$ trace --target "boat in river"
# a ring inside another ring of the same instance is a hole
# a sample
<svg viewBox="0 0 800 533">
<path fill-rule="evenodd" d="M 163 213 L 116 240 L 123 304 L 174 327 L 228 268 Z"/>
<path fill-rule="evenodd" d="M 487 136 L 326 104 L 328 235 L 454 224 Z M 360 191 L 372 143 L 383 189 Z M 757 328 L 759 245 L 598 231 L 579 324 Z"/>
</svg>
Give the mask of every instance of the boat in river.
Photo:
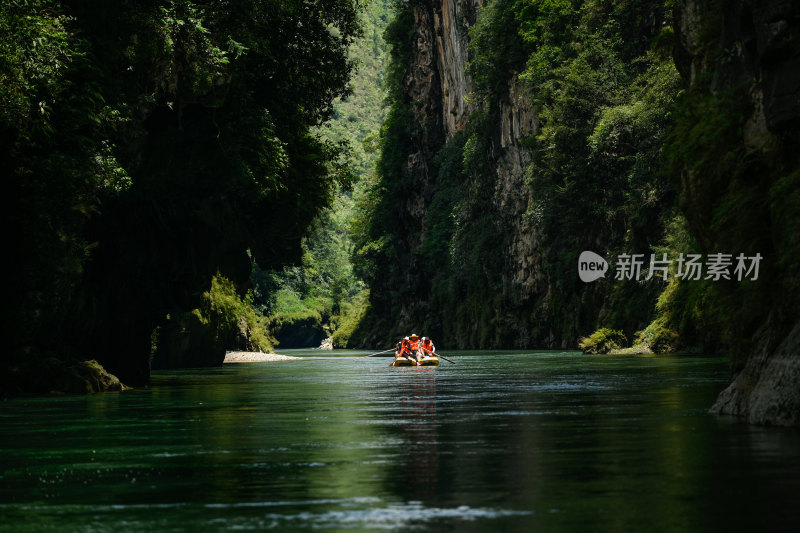
<svg viewBox="0 0 800 533">
<path fill-rule="evenodd" d="M 439 358 L 434 356 L 425 356 L 417 362 L 417 366 L 438 366 L 439 362 Z"/>
<path fill-rule="evenodd" d="M 439 358 L 434 356 L 424 356 L 418 361 L 411 357 L 405 356 L 400 357 L 396 357 L 394 361 L 389 365 L 398 367 L 407 366 L 437 366 L 439 363 Z"/>
</svg>

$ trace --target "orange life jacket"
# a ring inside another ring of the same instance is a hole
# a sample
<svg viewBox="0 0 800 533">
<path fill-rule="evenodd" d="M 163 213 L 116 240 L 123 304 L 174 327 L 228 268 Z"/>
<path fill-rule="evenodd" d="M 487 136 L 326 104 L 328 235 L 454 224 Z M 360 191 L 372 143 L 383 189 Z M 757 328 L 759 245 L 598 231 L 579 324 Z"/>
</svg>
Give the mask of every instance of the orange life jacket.
<svg viewBox="0 0 800 533">
<path fill-rule="evenodd" d="M 434 351 L 434 346 L 432 340 L 428 339 L 422 343 L 422 346 L 423 350 L 426 355 Z"/>
<path fill-rule="evenodd" d="M 406 355 L 410 353 L 409 346 L 409 341 L 403 340 L 398 344 L 400 345 L 399 352 L 400 355 Z"/>
<path fill-rule="evenodd" d="M 420 340 L 418 339 L 415 340 L 413 339 L 408 341 L 408 343 L 409 347 L 412 352 L 417 351 L 419 350 L 420 344 Z"/>
</svg>

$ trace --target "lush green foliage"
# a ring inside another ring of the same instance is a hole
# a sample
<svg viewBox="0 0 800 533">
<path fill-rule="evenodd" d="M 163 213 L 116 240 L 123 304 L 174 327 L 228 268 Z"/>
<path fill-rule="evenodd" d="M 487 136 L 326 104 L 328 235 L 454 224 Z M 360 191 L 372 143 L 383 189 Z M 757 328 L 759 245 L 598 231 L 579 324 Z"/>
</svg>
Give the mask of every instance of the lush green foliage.
<svg viewBox="0 0 800 533">
<path fill-rule="evenodd" d="M 739 367 L 768 318 L 773 332 L 789 327 L 798 316 L 800 241 L 797 236 L 799 179 L 795 130 L 768 131 L 764 123 L 752 122 L 755 79 L 747 54 L 736 55 L 738 32 L 724 29 L 721 3 L 713 3 L 700 22 L 694 51 L 706 70 L 693 63 L 693 84 L 683 92 L 672 51 L 680 48 L 671 26 L 672 2 L 589 0 L 496 0 L 485 3 L 470 31 L 471 114 L 466 128 L 446 143 L 433 118 L 417 116 L 424 103 L 410 101 L 405 82 L 416 39 L 413 10 L 423 8 L 423 2 L 405 1 L 386 34 L 394 48 L 388 76 L 390 108 L 382 132 L 378 179 L 363 203 L 362 216 L 357 225 L 356 259 L 371 288 L 370 309 L 354 335 L 356 342 L 389 341 L 403 320 L 457 346 L 573 345 L 578 337 L 598 328 L 613 328 L 636 340 L 634 350 L 661 352 L 693 348 L 727 349 Z M 696 281 L 647 282 L 615 281 L 611 275 L 588 286 L 575 279 L 575 263 L 581 250 L 593 250 L 611 258 L 623 253 L 742 253 L 769 257 L 756 282 Z M 503 168 L 500 124 L 508 115 L 510 87 L 524 87 L 525 108 L 536 112 L 537 128 L 531 137 L 516 142 L 532 160 L 524 171 L 525 187 L 508 192 L 510 170 Z M 426 189 L 425 209 L 411 208 L 402 201 L 418 189 Z M 409 171 L 409 161 L 425 157 L 425 177 Z M 520 262 L 533 263 L 532 278 L 520 284 Z M 534 242 L 521 259 L 516 250 L 527 239 Z M 796 48 L 786 40 L 780 54 Z"/>
<path fill-rule="evenodd" d="M 347 52 L 359 32 L 359 2 L 352 0 L 246 0 L 236 3 L 183 0 L 87 3 L 78 1 L 14 0 L 1 5 L 0 70 L 2 104 L 0 108 L 0 170 L 15 201 L 2 215 L 15 263 L 9 280 L 14 291 L 8 305 L 14 312 L 11 354 L 17 359 L 34 350 L 95 356 L 126 381 L 141 382 L 147 378 L 152 329 L 172 315 L 197 306 L 217 269 L 239 287 L 248 284 L 253 259 L 266 269 L 301 260 L 300 240 L 315 217 L 332 201 L 336 185 L 346 186 L 353 178 L 345 147 L 324 137 L 315 129 L 334 115 L 334 99 L 346 96 L 353 63 Z"/>
<path fill-rule="evenodd" d="M 654 303 L 663 286 L 604 280 L 588 287 L 574 277 L 578 253 L 588 248 L 608 256 L 623 252 L 649 253 L 663 237 L 665 221 L 671 219 L 674 197 L 670 180 L 661 170 L 660 153 L 673 119 L 670 111 L 680 83 L 671 55 L 673 39 L 669 7 L 662 2 L 550 1 L 496 0 L 485 4 L 470 32 L 470 75 L 473 81 L 473 109 L 466 130 L 441 146 L 425 148 L 438 154 L 428 162 L 435 179 L 422 221 L 399 200 L 422 183 L 418 176 L 409 175 L 407 162 L 428 124 L 415 124 L 403 83 L 414 33 L 411 2 L 405 3 L 387 32 L 394 51 L 387 78 L 391 105 L 382 132 L 378 180 L 364 204 L 357 242 L 357 264 L 371 287 L 371 309 L 358 333 L 363 341 L 389 340 L 402 313 L 431 335 L 461 347 L 541 345 L 574 345 L 579 336 L 606 324 L 631 334 L 645 327 L 655 313 Z M 533 159 L 525 172 L 525 189 L 505 197 L 498 176 L 498 132 L 503 106 L 509 106 L 509 83 L 519 83 L 528 93 L 526 106 L 537 111 L 538 130 L 519 144 Z M 542 268 L 534 295 L 522 298 L 513 282 L 516 267 L 509 253 L 521 237 L 530 234 L 540 245 L 534 252 Z"/>
<path fill-rule="evenodd" d="M 606 323 L 631 334 L 642 327 L 653 314 L 653 303 L 661 288 L 656 282 L 645 286 L 630 282 L 601 282 L 589 287 L 575 283 L 574 268 L 579 250 L 597 250 L 607 256 L 633 251 L 648 254 L 663 236 L 664 222 L 670 215 L 673 200 L 671 184 L 660 168 L 661 148 L 671 125 L 671 109 L 680 81 L 671 57 L 673 32 L 669 24 L 670 11 L 660 2 L 622 3 L 595 1 L 580 4 L 557 2 L 525 7 L 520 14 L 523 38 L 533 48 L 521 77 L 530 84 L 534 103 L 540 106 L 540 131 L 532 141 L 533 162 L 529 171 L 529 184 L 534 195 L 525 214 L 550 245 L 545 252 L 551 261 L 544 266 L 555 294 L 547 312 L 555 327 L 560 328 L 569 343 L 572 336 Z M 558 324 L 573 324 L 574 331 Z"/>
<path fill-rule="evenodd" d="M 347 347 L 353 334 L 363 320 L 369 309 L 369 289 L 360 292 L 350 301 L 343 303 L 338 315 L 332 317 L 332 343 L 334 347 Z"/>
<path fill-rule="evenodd" d="M 624 347 L 627 343 L 627 339 L 623 332 L 606 328 L 600 328 L 588 337 L 581 338 L 578 344 L 579 348 L 585 353 L 590 354 L 604 354 Z"/>
<path fill-rule="evenodd" d="M 317 345 L 323 338 L 333 336 L 338 346 L 349 333 L 336 333 L 341 324 L 351 324 L 362 311 L 364 284 L 354 270 L 351 259 L 353 245 L 350 236 L 350 224 L 356 210 L 356 203 L 373 180 L 377 151 L 374 145 L 384 114 L 383 79 L 387 54 L 387 46 L 381 35 L 391 16 L 389 0 L 373 0 L 367 4 L 362 14 L 363 35 L 354 41 L 350 49 L 350 56 L 357 64 L 350 95 L 335 102 L 333 118 L 318 130 L 323 138 L 335 143 L 345 143 L 351 147 L 350 157 L 355 171 L 352 188 L 340 189 L 331 208 L 322 213 L 303 243 L 302 265 L 285 267 L 282 271 L 270 273 L 258 269 L 254 272 L 255 302 L 260 312 L 271 317 L 271 331 L 284 348 Z"/>
<path fill-rule="evenodd" d="M 126 178 L 105 170 L 116 167 L 96 133 L 102 112 L 111 123 L 116 119 L 102 107 L 96 87 L 88 86 L 86 91 L 75 91 L 76 81 L 70 77 L 70 70 L 86 70 L 87 43 L 75 36 L 74 19 L 54 8 L 53 2 L 3 2 L 0 6 L 0 99 L 0 169 L 9 202 L 4 205 L 2 222 L 3 242 L 9 247 L 12 260 L 7 285 L 9 292 L 8 317 L 2 321 L 8 329 L 12 352 L 21 342 L 36 338 L 55 341 L 64 333 L 58 319 L 67 311 L 73 283 L 80 274 L 91 245 L 80 232 L 89 216 L 95 212 L 99 194 L 114 195 L 128 186 Z"/>
<path fill-rule="evenodd" d="M 367 182 L 364 193 L 360 196 L 352 225 L 354 246 L 354 263 L 356 271 L 370 288 L 370 312 L 355 329 L 355 345 L 375 341 L 375 317 L 388 318 L 398 311 L 403 285 L 392 285 L 408 271 L 407 253 L 403 253 L 405 244 L 402 221 L 404 216 L 401 199 L 405 197 L 409 182 L 407 174 L 407 156 L 410 151 L 410 129 L 414 122 L 402 89 L 410 51 L 410 40 L 414 30 L 414 19 L 410 8 L 405 2 L 396 2 L 396 15 L 385 31 L 384 37 L 391 49 L 386 75 L 387 110 L 378 141 L 380 149 L 375 178 Z M 389 334 L 394 335 L 394 325 Z"/>
<path fill-rule="evenodd" d="M 212 280 L 211 288 L 202 294 L 200 306 L 192 311 L 171 315 L 154 331 L 153 368 L 171 368 L 191 366 L 218 366 L 224 358 L 226 350 L 271 352 L 275 340 L 269 336 L 267 319 L 255 313 L 252 304 L 252 293 L 248 291 L 244 298 L 240 297 L 233 283 L 217 273 Z"/>
<path fill-rule="evenodd" d="M 203 324 L 209 325 L 215 334 L 215 344 L 224 350 L 233 349 L 248 351 L 260 351 L 267 352 L 271 351 L 274 340 L 268 336 L 266 318 L 256 315 L 252 305 L 252 293 L 248 292 L 243 299 L 239 296 L 233 283 L 218 274 L 212 280 L 212 285 L 209 291 L 203 293 L 201 307 L 193 312 Z"/>
</svg>

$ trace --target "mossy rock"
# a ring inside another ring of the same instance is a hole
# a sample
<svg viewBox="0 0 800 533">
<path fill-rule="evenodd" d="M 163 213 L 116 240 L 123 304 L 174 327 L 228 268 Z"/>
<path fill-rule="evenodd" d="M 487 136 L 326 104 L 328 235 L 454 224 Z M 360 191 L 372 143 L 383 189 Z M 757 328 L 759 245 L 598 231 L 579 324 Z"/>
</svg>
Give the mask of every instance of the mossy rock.
<svg viewBox="0 0 800 533">
<path fill-rule="evenodd" d="M 255 314 L 248 296 L 242 299 L 231 281 L 218 274 L 213 278 L 211 289 L 202 295 L 202 307 L 186 312 L 172 312 L 168 318 L 154 333 L 154 343 L 152 369 L 163 369 L 222 366 L 226 351 L 272 352 L 273 340 L 267 333 L 265 319 Z"/>
<path fill-rule="evenodd" d="M 89 360 L 80 362 L 70 367 L 73 382 L 76 389 L 75 392 L 84 392 L 89 393 L 115 391 L 120 391 L 128 389 L 115 375 L 109 373 L 95 360 Z M 84 390 L 80 390 L 82 385 Z"/>
<path fill-rule="evenodd" d="M 677 351 L 681 348 L 680 337 L 678 332 L 664 325 L 663 320 L 657 319 L 650 324 L 646 329 L 636 334 L 636 338 L 634 343 L 636 347 L 641 347 L 657 354 L 664 353 L 672 353 Z"/>
<path fill-rule="evenodd" d="M 605 354 L 615 350 L 621 349 L 627 345 L 627 338 L 621 330 L 613 330 L 609 328 L 600 328 L 589 336 L 581 338 L 579 342 L 579 346 L 583 353 L 590 354 Z"/>
<path fill-rule="evenodd" d="M 119 391 L 129 389 L 115 376 L 109 373 L 96 360 L 82 361 L 64 361 L 57 357 L 50 355 L 41 356 L 29 355 L 12 367 L 3 384 L 4 393 L 11 395 L 42 394 L 84 394 L 100 392 Z"/>
</svg>

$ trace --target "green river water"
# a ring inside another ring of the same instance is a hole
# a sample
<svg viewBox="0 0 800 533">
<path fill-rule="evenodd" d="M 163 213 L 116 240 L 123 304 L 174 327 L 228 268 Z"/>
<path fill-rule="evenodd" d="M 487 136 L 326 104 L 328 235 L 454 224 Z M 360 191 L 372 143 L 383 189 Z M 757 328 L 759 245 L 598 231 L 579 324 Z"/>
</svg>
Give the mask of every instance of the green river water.
<svg viewBox="0 0 800 533">
<path fill-rule="evenodd" d="M 800 531 L 800 431 L 788 429 L 755 427 L 706 414 L 708 408 L 729 380 L 726 361 L 708 357 L 589 356 L 573 352 L 445 352 L 458 363 L 437 367 L 391 368 L 385 358 L 354 359 L 368 352 L 289 351 L 304 359 L 156 373 L 149 388 L 90 396 L 14 399 L 0 404 L 0 532 L 49 531 L 460 531 Z"/>
</svg>

